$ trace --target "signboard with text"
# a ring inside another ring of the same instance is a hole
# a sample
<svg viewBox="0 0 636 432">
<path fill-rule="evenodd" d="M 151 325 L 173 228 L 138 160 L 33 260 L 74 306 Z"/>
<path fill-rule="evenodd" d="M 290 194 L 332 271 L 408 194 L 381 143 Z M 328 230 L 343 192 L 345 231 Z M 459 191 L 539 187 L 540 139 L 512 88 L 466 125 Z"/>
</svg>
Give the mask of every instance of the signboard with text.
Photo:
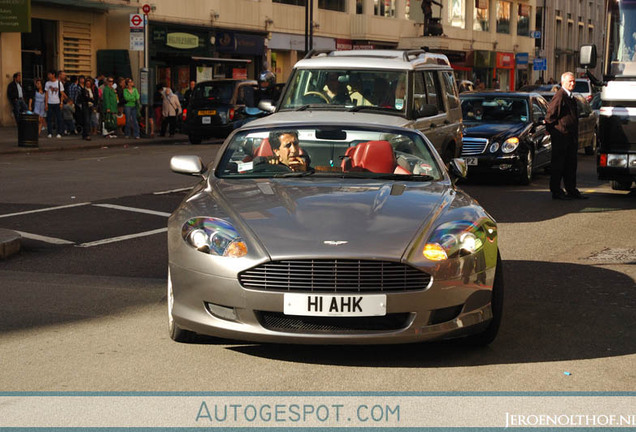
<svg viewBox="0 0 636 432">
<path fill-rule="evenodd" d="M 535 58 L 533 62 L 533 70 L 536 71 L 546 71 L 547 69 L 547 60 L 544 58 Z"/>
<path fill-rule="evenodd" d="M 130 45 L 129 49 L 132 51 L 144 51 L 145 45 L 145 16 L 141 14 L 130 14 L 129 20 L 130 32 Z"/>
<path fill-rule="evenodd" d="M 0 33 L 7 32 L 16 32 L 31 33 L 31 0 L 0 0 Z"/>
</svg>

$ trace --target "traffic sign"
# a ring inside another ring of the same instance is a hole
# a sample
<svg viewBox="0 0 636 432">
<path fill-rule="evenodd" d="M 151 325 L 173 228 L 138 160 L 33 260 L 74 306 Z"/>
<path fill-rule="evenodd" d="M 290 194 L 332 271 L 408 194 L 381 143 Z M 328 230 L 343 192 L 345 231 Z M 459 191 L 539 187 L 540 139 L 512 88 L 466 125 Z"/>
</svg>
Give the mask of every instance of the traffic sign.
<svg viewBox="0 0 636 432">
<path fill-rule="evenodd" d="M 532 31 L 530 32 L 530 36 L 531 38 L 540 39 L 541 37 L 541 31 Z"/>
<path fill-rule="evenodd" d="M 144 18 L 142 14 L 130 14 L 129 25 L 130 23 L 130 29 L 143 29 L 144 27 Z"/>
<path fill-rule="evenodd" d="M 148 4 L 144 4 L 142 7 L 142 9 L 143 13 L 147 15 L 148 14 L 151 12 L 151 6 Z"/>
<path fill-rule="evenodd" d="M 536 71 L 546 71 L 547 69 L 547 60 L 544 58 L 535 58 L 533 62 L 533 70 Z"/>
</svg>

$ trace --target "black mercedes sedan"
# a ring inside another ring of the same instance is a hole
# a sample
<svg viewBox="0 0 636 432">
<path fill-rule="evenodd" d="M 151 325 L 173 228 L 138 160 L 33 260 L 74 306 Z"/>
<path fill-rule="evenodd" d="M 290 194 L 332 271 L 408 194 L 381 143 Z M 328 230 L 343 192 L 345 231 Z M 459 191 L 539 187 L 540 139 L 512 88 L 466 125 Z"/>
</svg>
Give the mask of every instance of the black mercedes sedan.
<svg viewBox="0 0 636 432">
<path fill-rule="evenodd" d="M 530 183 L 534 172 L 537 168 L 549 166 L 551 157 L 551 141 L 550 136 L 543 122 L 547 112 L 548 105 L 544 98 L 536 93 L 511 93 L 488 91 L 461 93 L 460 95 L 464 126 L 463 145 L 462 155 L 468 166 L 469 177 L 482 174 L 494 173 L 511 176 L 520 183 L 526 185 Z"/>
<path fill-rule="evenodd" d="M 184 125 L 184 130 L 192 144 L 199 144 L 204 139 L 212 137 L 226 137 L 237 127 L 243 124 L 246 117 L 251 115 L 248 108 L 256 106 L 256 96 L 257 82 L 253 80 L 223 79 L 218 80 L 205 81 L 197 83 L 190 100 L 189 105 L 185 107 L 183 115 Z"/>
</svg>

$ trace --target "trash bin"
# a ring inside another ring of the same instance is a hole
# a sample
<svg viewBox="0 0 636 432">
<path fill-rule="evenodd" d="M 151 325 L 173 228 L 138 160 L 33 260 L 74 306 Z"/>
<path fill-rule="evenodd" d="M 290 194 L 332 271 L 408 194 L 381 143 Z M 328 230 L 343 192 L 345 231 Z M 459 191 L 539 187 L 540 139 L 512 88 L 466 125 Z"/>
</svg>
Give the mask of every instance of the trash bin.
<svg viewBox="0 0 636 432">
<path fill-rule="evenodd" d="M 18 146 L 23 147 L 38 147 L 39 127 L 39 114 L 30 114 L 24 113 L 20 115 L 18 123 Z"/>
</svg>

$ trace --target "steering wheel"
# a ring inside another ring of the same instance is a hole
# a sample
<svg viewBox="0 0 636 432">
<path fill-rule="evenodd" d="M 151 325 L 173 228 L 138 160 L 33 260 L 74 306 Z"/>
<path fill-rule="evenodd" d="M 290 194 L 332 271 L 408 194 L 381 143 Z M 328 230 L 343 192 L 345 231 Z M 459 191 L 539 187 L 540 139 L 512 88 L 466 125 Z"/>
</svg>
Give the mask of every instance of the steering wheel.
<svg viewBox="0 0 636 432">
<path fill-rule="evenodd" d="M 311 95 L 318 96 L 325 101 L 325 103 L 329 104 L 330 102 L 328 98 L 322 93 L 315 91 L 307 91 L 303 96 L 303 97 Z"/>
</svg>

